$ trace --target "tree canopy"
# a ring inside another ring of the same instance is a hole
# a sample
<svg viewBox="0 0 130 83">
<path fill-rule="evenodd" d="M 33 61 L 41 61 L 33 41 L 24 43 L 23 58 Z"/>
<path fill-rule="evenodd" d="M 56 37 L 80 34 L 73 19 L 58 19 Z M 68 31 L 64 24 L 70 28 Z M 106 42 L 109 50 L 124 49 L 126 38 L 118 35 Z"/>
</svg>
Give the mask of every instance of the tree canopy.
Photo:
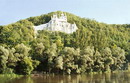
<svg viewBox="0 0 130 83">
<path fill-rule="evenodd" d="M 62 32 L 54 31 L 39 30 L 37 36 L 34 32 L 34 30 L 33 26 L 36 26 L 48 22 L 53 14 L 59 14 L 63 13 L 60 11 L 56 11 L 58 12 L 53 12 L 39 16 L 27 18 L 28 19 L 21 20 L 15 23 L 4 26 L 0 26 L 0 73 L 8 73 L 27 74 L 31 74 L 32 71 L 36 71 L 52 73 L 65 73 L 69 74 L 74 73 L 81 74 L 79 73 L 100 72 L 107 72 L 118 70 L 128 69 L 128 63 L 130 60 L 130 24 L 109 24 L 97 22 L 97 21 L 86 18 L 82 18 L 78 16 L 74 15 L 70 13 L 64 12 L 67 16 L 68 20 L 68 22 L 72 23 L 76 23 L 78 30 L 75 32 L 71 34 L 67 34 Z"/>
</svg>

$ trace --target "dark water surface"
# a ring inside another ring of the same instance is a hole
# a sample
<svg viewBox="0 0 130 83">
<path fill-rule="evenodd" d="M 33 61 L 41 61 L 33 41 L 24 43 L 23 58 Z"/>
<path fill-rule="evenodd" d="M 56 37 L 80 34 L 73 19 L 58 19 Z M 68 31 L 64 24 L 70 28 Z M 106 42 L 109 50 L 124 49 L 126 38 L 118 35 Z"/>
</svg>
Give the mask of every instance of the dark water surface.
<svg viewBox="0 0 130 83">
<path fill-rule="evenodd" d="M 34 76 L 26 76 L 19 78 L 13 79 L 7 82 L 7 81 L 5 83 L 130 83 L 130 72 L 121 72 L 119 73 L 113 73 L 109 74 L 111 73 L 106 74 L 102 74 L 86 75 L 50 75 Z M 2 81 L 1 79 L 0 77 L 0 81 Z M 4 83 L 3 82 L 0 82 L 0 83 Z M 8 80 L 10 79 L 6 79 Z"/>
</svg>

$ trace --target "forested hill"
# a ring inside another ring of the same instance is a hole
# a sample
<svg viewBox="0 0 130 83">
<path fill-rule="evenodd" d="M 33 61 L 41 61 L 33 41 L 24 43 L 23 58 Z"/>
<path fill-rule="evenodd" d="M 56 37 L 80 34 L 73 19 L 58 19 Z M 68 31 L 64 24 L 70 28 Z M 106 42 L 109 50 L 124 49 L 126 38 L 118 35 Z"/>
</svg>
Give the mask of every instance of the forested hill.
<svg viewBox="0 0 130 83">
<path fill-rule="evenodd" d="M 128 61 L 130 61 L 130 24 L 111 24 L 101 23 L 91 19 L 83 18 L 74 15 L 66 12 L 64 12 L 67 16 L 68 20 L 68 22 L 73 23 L 75 22 L 78 28 L 78 30 L 72 34 L 68 34 L 61 32 L 42 31 L 38 31 L 38 35 L 34 34 L 34 30 L 33 26 L 39 25 L 48 22 L 53 14 L 55 14 L 59 15 L 63 12 L 60 11 L 56 11 L 58 12 L 53 12 L 39 16 L 27 18 L 28 19 L 21 20 L 15 23 L 4 26 L 0 26 L 0 73 L 6 73 L 11 72 L 19 74 L 30 74 L 33 70 L 37 71 L 63 73 L 69 73 L 67 74 L 74 73 L 95 72 L 102 72 L 119 70 L 128 68 Z"/>
</svg>

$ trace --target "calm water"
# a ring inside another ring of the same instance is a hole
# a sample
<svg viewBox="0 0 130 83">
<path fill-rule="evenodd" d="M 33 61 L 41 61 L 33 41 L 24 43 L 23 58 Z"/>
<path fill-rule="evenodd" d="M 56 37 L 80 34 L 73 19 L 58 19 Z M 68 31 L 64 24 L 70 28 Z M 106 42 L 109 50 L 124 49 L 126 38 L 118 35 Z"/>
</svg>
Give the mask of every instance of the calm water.
<svg viewBox="0 0 130 83">
<path fill-rule="evenodd" d="M 9 79 L 4 78 L 6 81 L 2 82 L 2 79 L 0 77 L 0 83 L 125 83 L 130 83 L 130 71 L 128 74 L 128 72 L 126 73 L 119 73 L 107 74 L 103 74 L 87 75 L 51 75 L 35 76 L 28 76 L 19 78 L 11 79 L 7 78 Z M 11 80 L 9 81 L 8 82 L 7 80 Z"/>
</svg>

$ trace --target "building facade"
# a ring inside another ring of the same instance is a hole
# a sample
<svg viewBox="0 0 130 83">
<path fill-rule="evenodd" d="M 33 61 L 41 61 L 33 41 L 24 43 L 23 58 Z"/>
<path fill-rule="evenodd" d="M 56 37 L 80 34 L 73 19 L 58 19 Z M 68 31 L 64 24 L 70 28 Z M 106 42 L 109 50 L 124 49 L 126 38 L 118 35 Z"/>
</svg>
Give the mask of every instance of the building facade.
<svg viewBox="0 0 130 83">
<path fill-rule="evenodd" d="M 51 19 L 48 23 L 39 25 L 40 26 L 34 26 L 34 28 L 36 31 L 39 30 L 43 30 L 56 31 L 64 32 L 70 34 L 68 33 L 73 33 L 74 32 L 78 29 L 75 23 L 73 24 L 67 22 L 67 16 L 62 13 L 60 17 L 58 17 L 55 13 L 51 18 Z"/>
</svg>

